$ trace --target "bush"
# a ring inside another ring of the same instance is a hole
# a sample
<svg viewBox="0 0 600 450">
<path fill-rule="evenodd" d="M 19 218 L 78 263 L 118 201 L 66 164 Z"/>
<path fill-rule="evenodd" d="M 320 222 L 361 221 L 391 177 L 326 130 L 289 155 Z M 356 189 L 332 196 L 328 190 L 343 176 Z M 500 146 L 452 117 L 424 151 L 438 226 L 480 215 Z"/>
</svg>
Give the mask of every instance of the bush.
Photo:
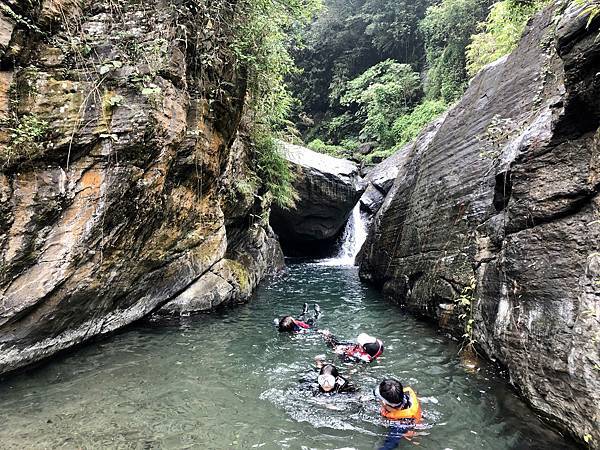
<svg viewBox="0 0 600 450">
<path fill-rule="evenodd" d="M 307 145 L 311 150 L 328 155 L 339 158 L 347 158 L 351 157 L 353 152 L 359 144 L 352 141 L 346 141 L 341 144 L 343 145 L 337 145 L 327 144 L 320 139 L 314 139 Z"/>
<path fill-rule="evenodd" d="M 447 106 L 442 100 L 429 100 L 417 106 L 410 114 L 401 116 L 395 121 L 392 128 L 392 132 L 395 138 L 396 147 L 400 147 L 416 138 L 423 128 L 446 110 Z"/>
<path fill-rule="evenodd" d="M 408 64 L 401 64 L 392 60 L 386 60 L 370 68 L 356 78 L 348 82 L 344 94 L 341 99 L 342 104 L 349 106 L 353 104 L 358 105 L 359 113 L 364 119 L 360 139 L 365 140 L 376 140 L 386 146 L 393 145 L 393 137 L 390 132 L 392 124 L 396 117 L 409 111 L 412 107 L 422 96 L 420 77 Z"/>
<path fill-rule="evenodd" d="M 427 64 L 429 69 L 426 85 L 426 94 L 428 99 L 441 99 L 448 103 L 452 103 L 462 95 L 468 83 L 466 67 L 465 50 L 472 34 L 476 31 L 477 23 L 485 18 L 487 5 L 489 0 L 442 0 L 439 4 L 429 7 L 425 17 L 420 23 L 420 28 L 425 40 Z"/>
<path fill-rule="evenodd" d="M 43 143 L 49 130 L 49 124 L 45 121 L 32 114 L 21 116 L 17 121 L 18 123 L 13 127 L 7 127 L 6 129 L 10 134 L 10 144 L 3 149 L 0 153 L 0 166 L 4 167 L 26 159 L 32 160 L 43 155 L 44 149 Z"/>
<path fill-rule="evenodd" d="M 493 5 L 485 22 L 478 24 L 479 33 L 473 35 L 467 49 L 467 64 L 468 74 L 472 77 L 484 66 L 512 52 L 516 47 L 529 18 L 543 7 L 548 2 L 536 0 L 530 3 L 523 3 L 516 0 L 504 0 Z"/>
<path fill-rule="evenodd" d="M 248 110 L 252 120 L 250 137 L 256 153 L 253 169 L 266 188 L 271 194 L 274 202 L 283 208 L 293 206 L 296 199 L 296 194 L 291 183 L 293 178 L 288 165 L 275 140 L 275 134 L 294 136 L 295 130 L 290 125 L 288 118 L 293 101 L 285 81 L 286 77 L 295 72 L 296 68 L 288 50 L 291 28 L 296 25 L 310 22 L 314 14 L 321 6 L 320 0 L 283 0 L 276 2 L 268 0 L 242 0 L 236 5 L 237 21 L 231 25 L 236 31 L 236 38 L 231 47 L 242 69 L 240 73 L 246 73 L 248 89 Z"/>
<path fill-rule="evenodd" d="M 257 132 L 255 131 L 251 137 L 254 145 L 256 170 L 257 177 L 261 180 L 263 185 L 270 194 L 274 203 L 283 208 L 289 208 L 294 206 L 298 198 L 297 194 L 292 185 L 294 176 L 290 169 L 288 162 L 282 155 L 280 146 L 269 132 Z"/>
</svg>

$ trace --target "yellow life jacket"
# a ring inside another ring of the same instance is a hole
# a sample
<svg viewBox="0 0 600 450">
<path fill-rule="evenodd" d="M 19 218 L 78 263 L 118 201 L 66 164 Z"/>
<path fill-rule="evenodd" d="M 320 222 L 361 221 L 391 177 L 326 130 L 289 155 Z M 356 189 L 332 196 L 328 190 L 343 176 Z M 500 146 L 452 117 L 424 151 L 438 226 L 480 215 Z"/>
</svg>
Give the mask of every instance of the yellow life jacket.
<svg viewBox="0 0 600 450">
<path fill-rule="evenodd" d="M 381 414 L 385 417 L 392 420 L 411 419 L 415 420 L 415 422 L 419 422 L 421 419 L 422 413 L 419 401 L 415 393 L 411 387 L 404 388 L 404 393 L 408 394 L 409 397 L 410 407 L 402 409 L 398 408 L 393 410 L 394 411 L 389 411 L 382 407 Z"/>
</svg>

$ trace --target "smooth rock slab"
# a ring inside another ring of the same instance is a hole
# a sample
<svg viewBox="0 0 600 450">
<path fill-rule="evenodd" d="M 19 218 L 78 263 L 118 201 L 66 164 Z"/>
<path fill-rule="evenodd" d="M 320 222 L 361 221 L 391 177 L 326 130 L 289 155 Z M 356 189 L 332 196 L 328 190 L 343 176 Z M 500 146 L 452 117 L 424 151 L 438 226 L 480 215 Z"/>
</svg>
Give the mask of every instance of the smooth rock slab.
<svg viewBox="0 0 600 450">
<path fill-rule="evenodd" d="M 286 209 L 273 207 L 271 215 L 271 225 L 279 238 L 285 254 L 296 256 L 321 255 L 330 251 L 333 243 L 343 229 L 351 211 L 364 190 L 357 165 L 349 161 L 318 153 L 304 147 L 282 143 L 285 157 L 289 162 L 296 177 L 293 183 L 299 197 L 294 208 Z"/>
</svg>

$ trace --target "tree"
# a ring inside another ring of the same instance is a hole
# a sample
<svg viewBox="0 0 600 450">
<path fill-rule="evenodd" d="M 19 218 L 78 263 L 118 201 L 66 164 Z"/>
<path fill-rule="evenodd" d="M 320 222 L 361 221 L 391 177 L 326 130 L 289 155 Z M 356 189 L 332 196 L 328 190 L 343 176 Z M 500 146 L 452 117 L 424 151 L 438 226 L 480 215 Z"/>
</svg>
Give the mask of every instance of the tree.
<svg viewBox="0 0 600 450">
<path fill-rule="evenodd" d="M 489 0 L 442 0 L 442 2 L 427 9 L 426 15 L 419 25 L 424 38 L 427 60 L 428 72 L 425 90 L 428 99 L 442 99 L 449 104 L 459 98 L 466 88 L 468 81 L 465 52 L 471 36 L 476 31 L 477 25 L 486 16 Z"/>
</svg>

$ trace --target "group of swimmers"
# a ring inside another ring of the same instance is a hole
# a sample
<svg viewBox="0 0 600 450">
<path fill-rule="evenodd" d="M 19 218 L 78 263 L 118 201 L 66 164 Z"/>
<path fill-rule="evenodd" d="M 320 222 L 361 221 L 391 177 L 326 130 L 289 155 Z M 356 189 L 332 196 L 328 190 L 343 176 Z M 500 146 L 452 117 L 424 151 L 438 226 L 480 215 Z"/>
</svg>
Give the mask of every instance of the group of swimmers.
<svg viewBox="0 0 600 450">
<path fill-rule="evenodd" d="M 298 333 L 305 333 L 313 330 L 322 335 L 328 346 L 346 363 L 371 363 L 380 357 L 385 349 L 382 341 L 365 333 L 359 334 L 355 342 L 343 342 L 339 340 L 328 330 L 318 330 L 315 325 L 321 313 L 319 305 L 314 304 L 314 317 L 308 317 L 308 304 L 304 303 L 302 312 L 297 318 L 286 316 L 274 320 L 279 332 Z M 415 425 L 420 422 L 422 413 L 419 401 L 413 389 L 404 386 L 395 378 L 385 378 L 373 391 L 374 396 L 380 403 L 380 412 L 383 417 L 392 421 L 392 430 L 382 449 L 388 449 L 395 448 L 402 437 L 410 436 Z M 319 371 L 315 388 L 315 394 L 331 395 L 354 392 L 358 390 L 347 378 L 342 375 L 334 364 L 325 362 L 325 357 L 318 356 L 315 361 Z"/>
</svg>

